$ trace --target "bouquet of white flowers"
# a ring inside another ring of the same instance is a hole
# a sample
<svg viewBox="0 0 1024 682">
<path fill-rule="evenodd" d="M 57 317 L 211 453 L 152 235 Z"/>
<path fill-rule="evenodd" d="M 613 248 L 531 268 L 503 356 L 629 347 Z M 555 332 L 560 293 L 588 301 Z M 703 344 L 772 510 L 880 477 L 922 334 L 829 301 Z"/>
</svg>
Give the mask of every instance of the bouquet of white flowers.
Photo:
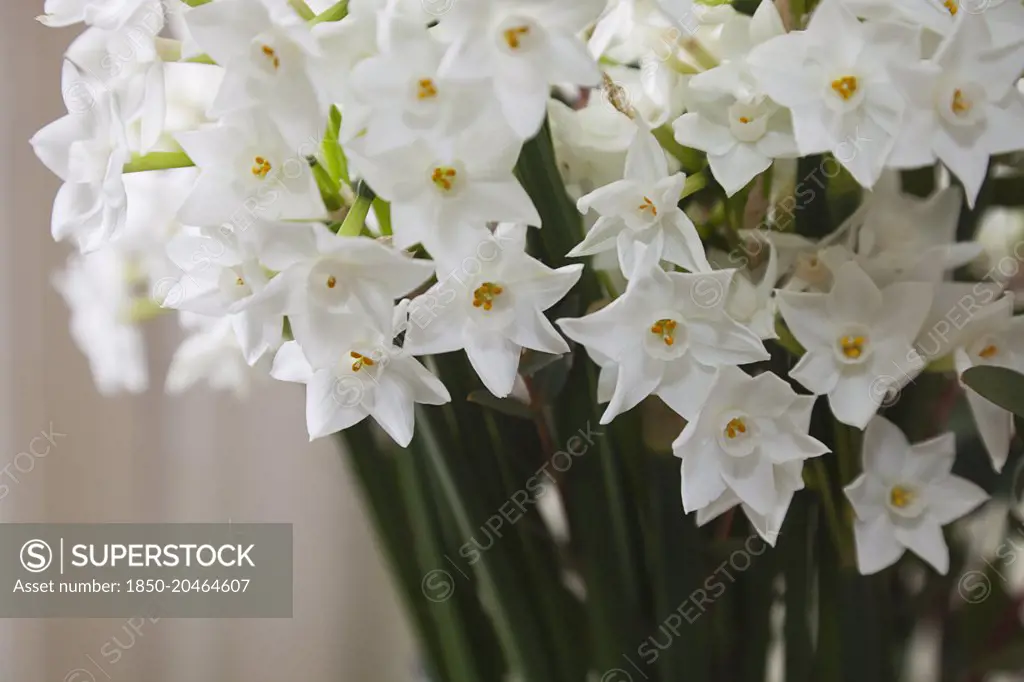
<svg viewBox="0 0 1024 682">
<path fill-rule="evenodd" d="M 944 634 L 944 679 L 972 679 L 1022 663 L 1018 605 L 997 567 L 942 530 L 1009 488 L 1014 424 L 1024 407 L 1024 327 L 1011 292 L 1024 247 L 985 263 L 978 225 L 991 207 L 1020 205 L 1024 183 L 1024 6 L 1013 0 L 495 0 L 46 0 L 43 24 L 88 26 L 67 52 L 62 83 L 68 113 L 32 138 L 38 157 L 64 181 L 53 206 L 52 235 L 77 247 L 56 283 L 72 310 L 72 329 L 104 393 L 148 387 L 139 323 L 174 310 L 188 334 L 175 357 L 165 386 L 175 392 L 200 382 L 241 392 L 258 375 L 305 385 L 309 437 L 339 434 L 362 484 L 434 680 L 562 682 L 645 680 L 897 680 L 920 622 L 936 622 Z"/>
</svg>

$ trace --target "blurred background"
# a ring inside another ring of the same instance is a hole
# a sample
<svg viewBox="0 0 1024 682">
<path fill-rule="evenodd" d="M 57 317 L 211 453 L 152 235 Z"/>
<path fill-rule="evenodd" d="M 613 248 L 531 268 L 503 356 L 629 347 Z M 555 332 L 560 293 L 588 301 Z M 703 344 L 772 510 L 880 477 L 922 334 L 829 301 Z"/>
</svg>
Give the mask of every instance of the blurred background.
<svg viewBox="0 0 1024 682">
<path fill-rule="evenodd" d="M 284 522 L 294 524 L 294 617 L 289 620 L 166 620 L 144 623 L 135 634 L 125 620 L 0 620 L 0 682 L 167 682 L 266 682 L 288 680 L 319 682 L 366 678 L 379 682 L 415 680 L 417 658 L 358 495 L 333 439 L 309 444 L 304 427 L 302 385 L 275 383 L 256 385 L 247 401 L 197 388 L 177 398 L 162 394 L 162 381 L 180 337 L 173 319 L 160 319 L 144 326 L 152 387 L 142 395 L 102 399 L 95 389 L 86 360 L 69 337 L 67 308 L 51 284 L 52 273 L 62 265 L 70 247 L 53 243 L 49 228 L 50 210 L 59 182 L 35 157 L 27 141 L 40 127 L 64 114 L 60 89 L 61 58 L 77 29 L 47 29 L 34 20 L 42 10 L 41 0 L 0 1 L 0 478 L 0 522 Z M 53 429 L 56 445 L 46 457 L 18 456 L 36 435 Z M 115 665 L 108 664 L 98 652 L 114 639 L 124 655 Z"/>
</svg>

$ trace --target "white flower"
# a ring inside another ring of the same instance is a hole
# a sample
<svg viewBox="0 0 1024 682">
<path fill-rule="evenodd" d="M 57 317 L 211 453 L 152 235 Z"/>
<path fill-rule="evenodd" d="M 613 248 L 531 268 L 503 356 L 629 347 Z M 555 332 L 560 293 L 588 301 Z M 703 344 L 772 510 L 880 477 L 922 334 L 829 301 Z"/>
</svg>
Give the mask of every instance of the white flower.
<svg viewBox="0 0 1024 682">
<path fill-rule="evenodd" d="M 444 16 L 441 27 L 450 38 L 452 44 L 441 66 L 441 74 L 457 79 L 485 79 L 491 83 L 505 119 L 520 138 L 527 139 L 537 132 L 543 122 L 551 85 L 566 83 L 584 86 L 597 86 L 601 78 L 599 69 L 577 34 L 598 17 L 603 4 L 603 0 L 585 0 L 569 3 L 558 0 L 538 0 L 528 3 L 499 0 L 476 0 L 472 2 L 456 2 Z"/>
<path fill-rule="evenodd" d="M 948 271 L 965 265 L 981 254 L 982 246 L 974 241 L 957 242 L 955 233 L 963 201 L 961 190 L 954 185 L 938 191 L 925 200 L 900 192 L 898 174 L 885 172 L 874 189 L 865 199 L 863 223 L 853 231 L 858 262 L 879 286 L 898 280 L 937 281 Z"/>
<path fill-rule="evenodd" d="M 543 314 L 563 298 L 579 279 L 583 265 L 571 265 L 552 270 L 525 253 L 526 226 L 502 223 L 493 236 L 480 229 L 476 241 L 467 243 L 462 250 L 438 258 L 438 283 L 410 303 L 405 347 L 415 355 L 435 354 L 465 349 L 470 362 L 488 390 L 498 397 L 507 397 L 512 391 L 523 347 L 555 355 L 569 352 L 569 347 Z"/>
<path fill-rule="evenodd" d="M 911 446 L 900 429 L 883 417 L 877 416 L 868 424 L 863 443 L 863 474 L 844 489 L 857 515 L 854 526 L 858 567 L 863 575 L 875 573 L 893 564 L 909 549 L 931 565 L 942 575 L 949 569 L 949 554 L 941 528 L 971 511 L 988 498 L 983 490 L 965 479 L 950 474 L 955 455 L 955 438 L 952 432 Z"/>
<path fill-rule="evenodd" d="M 691 271 L 706 272 L 710 269 L 700 238 L 692 222 L 678 206 L 686 178 L 684 173 L 669 174 L 665 153 L 652 134 L 641 124 L 627 154 L 623 179 L 600 188 L 581 198 L 576 205 L 584 215 L 593 208 L 601 216 L 584 238 L 568 255 L 572 257 L 586 256 L 617 248 L 622 273 L 628 278 L 637 266 L 639 247 L 651 247 L 660 258 Z"/>
<path fill-rule="evenodd" d="M 561 319 L 556 322 L 570 338 L 597 352 L 595 359 L 612 361 L 618 366 L 615 389 L 600 423 L 606 424 L 616 416 L 632 408 L 650 394 L 657 395 L 682 417 L 691 418 L 701 405 L 718 367 L 766 360 L 769 356 L 759 338 L 725 313 L 726 295 L 734 270 L 698 274 L 668 273 L 660 269 L 652 258 L 653 252 L 646 252 L 625 293 L 606 307 L 580 319 Z"/>
<path fill-rule="evenodd" d="M 960 317 L 953 320 L 952 328 L 947 320 L 940 337 L 945 341 L 944 349 L 952 349 L 957 374 L 961 374 L 971 367 L 993 365 L 1024 373 L 1024 317 L 1013 317 L 1015 297 L 1010 293 L 993 302 L 978 308 L 973 306 Z M 996 471 L 1001 471 L 1007 460 L 1013 428 L 1013 414 L 991 402 L 969 387 L 964 386 L 967 400 L 983 443 Z M 963 306 L 944 311 L 948 318 L 950 312 L 963 310 Z M 960 296 L 961 301 L 967 300 L 967 296 Z"/>
<path fill-rule="evenodd" d="M 62 91 L 69 114 L 48 125 L 34 135 L 31 143 L 39 159 L 64 182 L 55 199 L 51 226 L 53 237 L 59 241 L 73 236 L 83 251 L 95 250 L 117 235 L 124 226 L 127 213 L 127 199 L 123 179 L 123 168 L 130 156 L 116 97 L 93 79 L 80 73 L 76 66 L 66 60 L 62 75 Z"/>
<path fill-rule="evenodd" d="M 44 7 L 44 14 L 37 19 L 48 27 L 63 27 L 82 22 L 108 30 L 117 30 L 134 19 L 141 12 L 162 14 L 163 10 L 160 0 L 46 0 Z"/>
<path fill-rule="evenodd" d="M 231 390 L 239 397 L 246 397 L 254 374 L 246 362 L 238 342 L 233 321 L 230 317 L 210 317 L 183 312 L 180 317 L 181 326 L 192 333 L 180 343 L 172 358 L 165 382 L 165 390 L 170 394 L 179 394 L 198 384 L 205 382 L 213 390 Z"/>
<path fill-rule="evenodd" d="M 193 190 L 181 210 L 180 219 L 184 224 L 208 226 L 230 223 L 243 228 L 257 219 L 267 220 L 324 218 L 327 212 L 305 157 L 311 150 L 290 148 L 270 120 L 253 112 L 223 119 L 220 126 L 177 134 L 176 139 L 191 159 L 202 171 Z"/>
<path fill-rule="evenodd" d="M 814 12 L 807 30 L 776 37 L 756 47 L 747 58 L 752 72 L 765 92 L 775 101 L 791 110 L 797 147 L 802 155 L 831 151 L 862 186 L 871 187 L 878 178 L 902 121 L 903 99 L 889 77 L 889 65 L 896 61 L 918 59 L 920 39 L 918 33 L 908 28 L 887 27 L 884 31 L 875 26 L 861 23 L 836 0 L 824 0 Z"/>
<path fill-rule="evenodd" d="M 434 272 L 434 262 L 417 259 L 368 237 L 336 235 L 320 224 L 309 226 L 283 226 L 272 232 L 263 232 L 260 250 L 262 264 L 279 272 L 248 305 L 264 314 L 287 315 L 294 335 L 309 362 L 318 369 L 333 364 L 336 358 L 335 338 L 345 334 L 344 324 L 352 324 L 352 315 L 364 315 L 379 329 L 389 328 L 395 299 L 407 294 L 428 280 Z"/>
<path fill-rule="evenodd" d="M 1014 87 L 1024 67 L 1024 42 L 999 50 L 990 48 L 992 42 L 984 21 L 979 15 L 964 14 L 930 61 L 892 65 L 892 76 L 907 100 L 906 118 L 888 164 L 898 168 L 910 168 L 934 164 L 936 156 L 960 179 L 966 190 L 968 204 L 972 207 L 988 170 L 990 156 L 1024 148 L 1024 97 Z"/>
<path fill-rule="evenodd" d="M 252 232 L 256 229 L 287 230 L 301 228 L 285 225 L 267 225 L 248 231 L 234 230 L 227 226 L 219 228 L 192 228 L 174 237 L 167 245 L 168 255 L 182 273 L 175 284 L 158 293 L 165 293 L 164 300 L 159 301 L 163 306 L 214 317 L 226 317 L 234 327 L 240 352 L 249 365 L 253 365 L 267 353 L 275 351 L 283 341 L 284 318 L 282 314 L 269 314 L 251 309 L 249 305 L 267 286 L 269 278 L 261 263 Z"/>
<path fill-rule="evenodd" d="M 673 445 L 674 454 L 682 459 L 682 498 L 685 511 L 703 510 L 714 504 L 716 515 L 728 501 L 741 505 L 754 525 L 771 545 L 776 537 L 767 531 L 779 529 L 793 495 L 789 466 L 794 464 L 798 474 L 804 460 L 828 452 L 828 448 L 807 434 L 815 398 L 811 396 L 798 396 L 787 383 L 769 371 L 752 378 L 737 367 L 721 367 L 698 414 L 691 419 Z"/>
<path fill-rule="evenodd" d="M 747 242 L 747 253 L 738 253 L 730 254 L 726 261 L 731 261 L 735 254 L 739 255 L 740 262 L 747 261 L 746 265 L 751 265 L 749 261 L 751 256 L 757 256 L 765 247 L 769 251 L 767 262 L 763 268 L 747 268 L 738 270 L 732 281 L 728 294 L 726 305 L 726 311 L 732 318 L 748 327 L 762 340 L 778 338 L 775 328 L 775 319 L 776 307 L 773 295 L 775 287 L 779 279 L 779 251 L 770 235 L 765 235 L 755 229 L 746 234 Z M 754 281 L 755 270 L 761 270 L 759 281 Z M 720 267 L 736 266 L 736 262 L 726 262 Z"/>
<path fill-rule="evenodd" d="M 65 270 L 54 277 L 54 284 L 68 305 L 71 314 L 70 327 L 73 340 L 88 359 L 94 381 L 99 392 L 105 395 L 112 395 L 123 391 L 138 393 L 149 387 L 144 343 L 141 332 L 130 320 L 132 302 L 132 288 L 129 276 L 132 263 L 123 255 L 110 247 L 85 254 L 75 254 L 69 260 Z"/>
<path fill-rule="evenodd" d="M 890 390 L 916 375 L 924 366 L 924 360 L 912 346 L 929 312 L 932 299 L 932 287 L 926 283 L 906 282 L 894 283 L 881 290 L 855 262 L 846 262 L 835 272 L 833 289 L 827 294 L 778 291 L 778 304 L 787 326 L 807 351 L 789 375 L 817 395 L 828 394 L 831 411 L 840 422 L 863 429 Z"/>
<path fill-rule="evenodd" d="M 317 67 L 318 45 L 307 24 L 293 12 L 270 14 L 261 2 L 252 0 L 216 0 L 192 9 L 184 17 L 194 42 L 227 71 L 210 114 L 217 116 L 257 107 L 274 121 L 289 144 L 294 147 L 319 141 L 327 116 L 327 107 L 320 100 L 313 83 L 312 70 Z"/>
<path fill-rule="evenodd" d="M 287 342 L 278 352 L 271 371 L 272 376 L 280 380 L 306 384 L 306 410 L 307 428 L 312 440 L 343 430 L 370 416 L 403 448 L 410 443 L 413 435 L 415 403 L 438 405 L 450 402 L 449 393 L 438 379 L 405 351 L 393 344 L 391 330 L 384 331 L 367 324 L 369 317 L 347 314 L 345 334 L 334 339 L 337 349 L 336 362 L 327 368 L 315 369 L 308 363 L 298 342 Z"/>
<path fill-rule="evenodd" d="M 945 36 L 952 32 L 964 15 L 979 15 L 984 18 L 992 35 L 992 47 L 1005 47 L 1017 42 L 1024 27 L 1024 7 L 1012 0 L 844 0 L 845 5 L 859 16 L 867 19 L 892 23 L 909 23 L 929 30 L 937 39 L 926 41 L 926 45 L 937 41 L 938 36 Z"/>
<path fill-rule="evenodd" d="M 373 112 L 366 124 L 366 136 L 360 143 L 363 152 L 371 156 L 387 150 L 408 145 L 417 139 L 438 140 L 460 134 L 477 119 L 487 117 L 494 99 L 485 81 L 460 82 L 440 77 L 438 70 L 445 48 L 425 26 L 394 18 L 391 22 L 392 29 L 396 34 L 380 54 L 362 60 L 353 69 L 350 78 L 353 90 Z"/>
<path fill-rule="evenodd" d="M 390 201 L 396 247 L 405 248 L 421 243 L 435 256 L 471 238 L 474 228 L 488 222 L 514 222 L 540 226 L 541 220 L 529 196 L 512 173 L 521 145 L 505 124 L 500 119 L 475 126 L 456 137 L 431 143 L 420 140 L 404 148 L 383 153 L 371 158 L 359 158 L 359 167 L 372 188 L 383 198 Z M 351 151 L 359 150 L 354 144 Z"/>
<path fill-rule="evenodd" d="M 674 136 L 681 144 L 707 152 L 711 171 L 730 197 L 739 191 L 757 175 L 769 168 L 774 158 L 796 158 L 797 152 L 789 111 L 781 107 L 765 95 L 750 72 L 744 52 L 729 62 L 693 77 L 689 83 L 691 96 L 687 112 L 673 123 Z M 785 33 L 781 19 L 771 0 L 763 0 L 750 23 L 744 26 L 745 40 L 734 39 L 731 49 L 737 51 Z"/>
</svg>

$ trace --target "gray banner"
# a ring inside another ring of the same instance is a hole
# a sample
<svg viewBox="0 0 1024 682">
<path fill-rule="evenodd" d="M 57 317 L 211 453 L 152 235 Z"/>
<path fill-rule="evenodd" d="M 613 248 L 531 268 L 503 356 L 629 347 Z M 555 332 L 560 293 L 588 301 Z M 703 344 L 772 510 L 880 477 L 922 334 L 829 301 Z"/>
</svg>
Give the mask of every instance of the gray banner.
<svg viewBox="0 0 1024 682">
<path fill-rule="evenodd" d="M 292 526 L 288 524 L 228 524 L 0 524 L 0 618 L 90 617 L 205 618 L 292 618 L 293 574 Z"/>
</svg>

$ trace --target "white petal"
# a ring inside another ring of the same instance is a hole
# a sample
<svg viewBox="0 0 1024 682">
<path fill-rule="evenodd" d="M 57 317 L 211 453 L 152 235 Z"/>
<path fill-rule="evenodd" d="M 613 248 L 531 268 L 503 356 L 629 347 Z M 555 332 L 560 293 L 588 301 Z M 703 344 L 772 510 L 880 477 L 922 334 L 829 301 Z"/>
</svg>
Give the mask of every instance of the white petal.
<svg viewBox="0 0 1024 682">
<path fill-rule="evenodd" d="M 811 351 L 806 353 L 789 372 L 789 376 L 816 395 L 830 393 L 840 380 L 840 373 L 834 358 L 830 352 Z"/>
<path fill-rule="evenodd" d="M 854 530 L 857 553 L 858 570 L 864 575 L 873 574 L 895 563 L 903 555 L 904 547 L 896 538 L 894 530 L 888 519 L 884 516 L 879 516 L 868 521 L 855 521 Z"/>
<path fill-rule="evenodd" d="M 894 525 L 895 538 L 902 544 L 934 567 L 937 572 L 944 575 L 949 571 L 949 552 L 940 525 L 926 517 L 921 517 L 916 525 Z"/>
<path fill-rule="evenodd" d="M 466 351 L 472 366 L 488 390 L 497 397 L 507 397 L 512 391 L 519 363 L 521 347 L 499 333 L 476 330 L 467 340 Z"/>
<path fill-rule="evenodd" d="M 934 482 L 927 486 L 923 493 L 926 499 L 928 507 L 927 513 L 933 517 L 939 525 L 946 525 L 966 515 L 989 499 L 989 497 L 982 488 L 967 480 L 956 476 L 949 476 L 942 480 Z"/>
</svg>

